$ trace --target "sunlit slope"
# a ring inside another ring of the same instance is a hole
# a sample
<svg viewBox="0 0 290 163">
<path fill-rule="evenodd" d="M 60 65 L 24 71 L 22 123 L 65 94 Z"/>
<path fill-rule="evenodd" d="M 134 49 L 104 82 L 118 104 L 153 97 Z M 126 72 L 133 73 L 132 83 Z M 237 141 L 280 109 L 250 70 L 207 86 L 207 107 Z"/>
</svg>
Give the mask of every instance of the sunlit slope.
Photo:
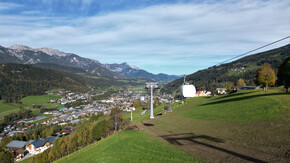
<svg viewBox="0 0 290 163">
<path fill-rule="evenodd" d="M 141 131 L 123 131 L 102 140 L 84 148 L 65 157 L 56 161 L 61 163 L 66 162 L 190 162 L 199 161 L 190 157 L 190 155 L 185 153 L 169 144 L 165 143 L 149 138 L 149 135 Z"/>
<path fill-rule="evenodd" d="M 290 141 L 289 143 L 290 119 L 290 95 L 280 88 L 276 88 L 264 93 L 262 90 L 242 91 L 227 95 L 212 97 L 199 97 L 185 100 L 188 103 L 180 105 L 176 104 L 172 113 L 167 113 L 150 120 L 144 116 L 144 128 L 147 132 L 159 137 L 170 135 L 182 135 L 186 134 L 193 135 L 190 140 L 194 142 L 198 141 L 227 149 L 237 148 L 237 153 L 242 152 L 246 155 L 266 161 L 271 161 L 271 159 L 265 159 L 264 155 L 256 154 L 260 152 L 268 154 L 269 158 L 278 159 L 275 161 L 289 157 Z M 185 145 L 177 146 L 183 149 L 188 150 L 194 155 L 199 155 L 203 152 L 199 149 L 195 148 L 195 144 L 188 143 L 189 147 Z M 204 152 L 201 158 L 210 162 L 215 159 L 214 152 L 211 159 L 207 160 L 208 153 Z M 222 141 L 216 144 L 209 140 L 204 139 L 204 136 L 217 139 Z M 228 160 L 219 160 L 227 162 Z M 156 108 L 156 112 L 160 108 Z M 150 126 L 145 125 L 150 124 Z"/>
<path fill-rule="evenodd" d="M 238 93 L 216 97 L 201 99 L 195 99 L 189 100 L 189 104 L 183 107 L 187 110 L 183 114 L 182 116 L 196 119 L 213 120 L 231 121 L 238 122 L 246 122 L 254 120 L 264 119 L 275 118 L 282 116 L 290 115 L 290 96 L 281 91 L 275 89 L 267 92 L 259 91 L 243 91 Z M 198 101 L 198 103 L 194 103 L 194 101 Z"/>
<path fill-rule="evenodd" d="M 211 145 L 226 149 L 231 149 L 235 152 L 259 159 L 264 161 L 264 156 L 268 156 L 279 161 L 280 158 L 284 159 L 289 147 L 289 127 L 290 99 L 290 95 L 285 94 L 278 88 L 264 92 L 260 90 L 246 91 L 242 91 L 237 93 L 215 97 L 202 97 L 187 99 L 185 104 L 178 103 L 170 104 L 162 104 L 154 109 L 155 119 L 149 120 L 149 111 L 143 116 L 134 116 L 133 123 L 137 123 L 143 131 L 122 131 L 71 154 L 57 161 L 58 162 L 188 162 L 199 161 L 192 158 L 197 158 L 208 161 L 212 161 L 219 157 L 219 153 L 208 153 L 207 148 L 202 149 L 207 152 L 202 152 L 189 142 L 179 146 L 165 137 L 168 135 L 195 135 L 192 141 L 196 142 L 207 143 Z M 174 109 L 172 113 L 163 114 L 163 107 L 166 105 L 172 105 Z M 137 110 L 134 114 L 140 114 L 141 110 Z M 212 140 L 220 140 L 217 142 L 211 143 Z M 236 156 L 229 155 L 230 159 Z M 219 161 L 228 161 L 226 158 Z M 211 156 L 211 160 L 206 158 Z M 169 144 L 175 144 L 175 147 Z"/>
</svg>

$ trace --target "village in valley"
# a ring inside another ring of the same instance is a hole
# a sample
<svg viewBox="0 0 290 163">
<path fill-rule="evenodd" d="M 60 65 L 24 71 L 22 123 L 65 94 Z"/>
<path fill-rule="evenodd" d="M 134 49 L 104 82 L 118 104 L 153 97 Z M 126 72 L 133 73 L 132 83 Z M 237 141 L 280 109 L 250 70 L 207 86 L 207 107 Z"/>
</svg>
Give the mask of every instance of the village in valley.
<svg viewBox="0 0 290 163">
<path fill-rule="evenodd" d="M 83 93 L 74 92 L 67 90 L 60 90 L 52 92 L 47 92 L 47 96 L 56 96 L 61 98 L 53 99 L 48 99 L 50 104 L 60 104 L 61 107 L 50 109 L 46 109 L 40 104 L 36 103 L 26 107 L 31 108 L 36 108 L 43 112 L 42 115 L 27 119 L 19 119 L 4 127 L 0 136 L 0 142 L 4 136 L 13 137 L 18 135 L 22 135 L 27 132 L 32 128 L 39 125 L 44 125 L 48 126 L 53 125 L 58 125 L 62 127 L 61 131 L 52 134 L 46 138 L 40 138 L 36 140 L 30 140 L 26 141 L 14 140 L 11 141 L 5 146 L 15 154 L 15 161 L 19 161 L 40 153 L 53 146 L 53 143 L 55 139 L 65 136 L 76 130 L 76 125 L 84 120 L 84 118 L 88 120 L 89 115 L 95 114 L 96 116 L 100 111 L 104 114 L 110 114 L 112 108 L 120 108 L 125 113 L 135 112 L 134 102 L 136 100 L 144 106 L 144 111 L 138 116 L 144 115 L 146 111 L 150 108 L 150 95 L 145 91 L 136 92 L 128 90 L 116 91 L 106 98 L 102 98 L 98 100 L 94 100 L 94 97 L 102 96 L 106 93 L 105 91 L 100 93 Z M 156 104 L 180 102 L 170 95 L 160 95 L 158 94 L 154 96 L 154 101 Z M 203 90 L 197 91 L 195 96 L 210 96 L 211 92 Z M 225 93 L 226 88 L 222 89 L 218 88 L 217 91 L 222 94 Z M 50 118 L 47 119 L 47 114 Z"/>
</svg>

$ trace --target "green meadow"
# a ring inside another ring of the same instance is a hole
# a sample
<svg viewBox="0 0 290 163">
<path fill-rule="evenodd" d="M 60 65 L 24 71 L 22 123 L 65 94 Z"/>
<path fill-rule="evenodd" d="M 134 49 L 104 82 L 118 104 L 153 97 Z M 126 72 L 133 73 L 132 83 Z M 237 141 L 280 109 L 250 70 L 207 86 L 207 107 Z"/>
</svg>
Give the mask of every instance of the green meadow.
<svg viewBox="0 0 290 163">
<path fill-rule="evenodd" d="M 50 95 L 42 95 L 38 96 L 31 96 L 23 97 L 25 98 L 21 99 L 21 103 L 25 105 L 41 104 L 44 104 L 49 103 L 49 100 L 56 99 L 62 98 L 60 97 L 62 96 Z"/>
<path fill-rule="evenodd" d="M 4 116 L 14 112 L 17 112 L 19 110 L 19 106 L 18 104 L 4 103 L 3 100 L 0 100 L 0 119 L 4 117 Z"/>
<path fill-rule="evenodd" d="M 102 140 L 84 148 L 65 157 L 56 161 L 60 163 L 71 162 L 196 162 L 201 160 L 191 158 L 190 155 L 174 147 L 170 144 L 161 142 L 157 140 L 153 139 L 147 134 L 143 131 L 122 131 Z"/>
</svg>

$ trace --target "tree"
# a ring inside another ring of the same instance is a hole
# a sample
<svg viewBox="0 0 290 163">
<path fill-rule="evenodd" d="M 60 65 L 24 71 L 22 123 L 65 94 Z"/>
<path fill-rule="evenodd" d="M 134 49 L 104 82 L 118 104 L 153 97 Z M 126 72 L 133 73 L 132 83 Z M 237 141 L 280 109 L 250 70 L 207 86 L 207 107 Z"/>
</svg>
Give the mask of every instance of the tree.
<svg viewBox="0 0 290 163">
<path fill-rule="evenodd" d="M 140 100 L 139 99 L 135 99 L 133 102 L 133 107 L 138 108 L 142 106 L 142 104 Z"/>
<path fill-rule="evenodd" d="M 278 79 L 277 81 L 278 85 L 284 85 L 284 86 L 286 89 L 286 93 L 288 93 L 288 89 L 290 86 L 290 57 L 289 57 L 285 59 L 278 69 L 278 73 L 277 75 Z"/>
<path fill-rule="evenodd" d="M 270 64 L 266 63 L 264 63 L 259 69 L 258 67 L 258 72 L 257 72 L 255 80 L 256 84 L 261 85 L 264 87 L 264 91 L 267 91 L 268 86 L 276 85 L 275 84 L 275 73 Z"/>
<path fill-rule="evenodd" d="M 240 78 L 237 82 L 237 85 L 240 89 L 241 87 L 246 85 L 243 79 Z"/>
<path fill-rule="evenodd" d="M 9 137 L 7 136 L 6 136 L 4 137 L 3 137 L 1 142 L 0 145 L 0 149 L 2 146 L 3 149 L 7 147 L 5 146 L 13 140 Z"/>
<path fill-rule="evenodd" d="M 232 88 L 233 84 L 232 82 L 227 82 L 226 85 L 226 89 L 228 93 L 232 92 Z"/>
<path fill-rule="evenodd" d="M 13 163 L 14 161 L 14 154 L 10 151 L 5 150 L 4 148 L 0 147 L 0 162 L 3 163 Z"/>
<path fill-rule="evenodd" d="M 98 118 L 96 114 L 94 113 L 90 116 L 89 121 L 89 122 L 93 122 L 97 120 Z"/>
<path fill-rule="evenodd" d="M 122 121 L 124 120 L 123 112 L 122 110 L 117 108 L 113 108 L 112 110 L 111 108 L 111 113 L 110 115 L 113 127 L 115 131 L 119 131 L 117 130 L 121 129 L 122 125 Z"/>
<path fill-rule="evenodd" d="M 104 116 L 104 112 L 101 111 L 97 113 L 97 119 L 98 119 Z"/>
</svg>

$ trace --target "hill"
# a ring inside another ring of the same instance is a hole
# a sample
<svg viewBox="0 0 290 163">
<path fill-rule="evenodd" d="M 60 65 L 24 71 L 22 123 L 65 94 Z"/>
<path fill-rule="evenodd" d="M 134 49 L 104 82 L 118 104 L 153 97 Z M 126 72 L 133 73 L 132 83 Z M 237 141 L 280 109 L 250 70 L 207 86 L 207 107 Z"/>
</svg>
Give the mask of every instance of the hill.
<svg viewBox="0 0 290 163">
<path fill-rule="evenodd" d="M 18 102 L 23 97 L 30 95 L 38 95 L 42 94 L 49 89 L 62 88 L 78 91 L 82 91 L 89 90 L 85 83 L 78 79 L 72 75 L 57 71 L 49 69 L 45 69 L 34 67 L 30 65 L 25 65 L 9 63 L 10 64 L 2 64 L 0 67 L 0 91 L 1 93 L 0 98 L 8 102 Z"/>
<path fill-rule="evenodd" d="M 0 67 L 0 98 L 6 102 L 11 102 L 15 103 L 20 101 L 23 97 L 33 95 L 40 95 L 44 94 L 47 90 L 59 88 L 66 89 L 73 91 L 84 92 L 89 90 L 89 88 L 100 89 L 104 90 L 112 87 L 120 89 L 131 86 L 144 86 L 145 81 L 138 80 L 134 79 L 126 80 L 120 80 L 103 77 L 98 77 L 90 75 L 78 68 L 74 67 L 70 67 L 44 63 L 46 64 L 25 65 L 13 63 L 9 63 L 5 64 L 1 64 Z M 62 72 L 57 70 L 63 68 L 65 69 Z"/>
<path fill-rule="evenodd" d="M 289 95 L 284 93 L 280 88 L 272 89 L 265 93 L 261 90 L 243 91 L 236 93 L 215 97 L 200 97 L 187 99 L 185 104 L 178 103 L 168 104 L 173 106 L 173 112 L 164 114 L 163 111 L 164 104 L 157 107 L 154 110 L 155 119 L 149 119 L 149 112 L 140 117 L 136 116 L 132 123 L 137 125 L 143 131 L 122 131 L 102 140 L 88 146 L 61 159 L 55 162 L 77 162 L 81 160 L 87 162 L 175 162 L 199 161 L 204 160 L 210 162 L 289 162 L 289 151 L 290 147 L 289 138 L 290 107 Z"/>
<path fill-rule="evenodd" d="M 192 162 L 196 161 L 197 163 L 198 159 L 193 159 L 189 155 L 174 147 L 168 143 L 166 144 L 153 139 L 147 134 L 141 131 L 122 131 L 107 138 L 84 148 L 65 157 L 56 161 L 57 162 Z"/>
<path fill-rule="evenodd" d="M 257 70 L 261 65 L 265 63 L 269 63 L 275 71 L 277 73 L 278 68 L 285 59 L 290 56 L 290 44 L 285 46 L 275 49 L 248 56 L 242 58 L 237 60 L 230 63 L 224 64 L 218 66 L 214 66 L 207 69 L 201 70 L 187 76 L 186 80 L 195 85 L 197 89 L 206 89 L 212 91 L 219 87 L 225 87 L 226 82 L 231 82 L 236 83 L 239 78 L 244 79 L 247 85 L 254 85 L 254 78 Z M 168 93 L 173 93 L 175 94 L 179 92 L 180 87 L 184 79 L 180 78 L 165 85 L 161 91 Z"/>
<path fill-rule="evenodd" d="M 84 70 L 80 68 L 68 66 L 58 65 L 60 64 L 48 63 L 39 63 L 35 64 L 32 64 L 32 66 L 37 67 L 50 69 L 55 70 L 67 72 L 74 73 L 86 73 L 85 70 Z"/>
<path fill-rule="evenodd" d="M 143 121 L 140 125 L 144 130 L 151 134 L 161 138 L 162 141 L 170 142 L 180 149 L 191 152 L 192 155 L 198 155 L 200 159 L 206 160 L 208 162 L 243 162 L 247 161 L 258 162 L 289 162 L 289 153 L 290 145 L 288 132 L 290 128 L 289 124 L 290 120 L 290 95 L 284 93 L 283 88 L 275 88 L 265 93 L 261 90 L 246 91 L 215 97 L 200 97 L 187 99 L 185 104 L 175 105 L 173 113 L 167 113 L 159 116 L 162 112 L 162 108 L 156 107 L 156 118 Z"/>
</svg>

